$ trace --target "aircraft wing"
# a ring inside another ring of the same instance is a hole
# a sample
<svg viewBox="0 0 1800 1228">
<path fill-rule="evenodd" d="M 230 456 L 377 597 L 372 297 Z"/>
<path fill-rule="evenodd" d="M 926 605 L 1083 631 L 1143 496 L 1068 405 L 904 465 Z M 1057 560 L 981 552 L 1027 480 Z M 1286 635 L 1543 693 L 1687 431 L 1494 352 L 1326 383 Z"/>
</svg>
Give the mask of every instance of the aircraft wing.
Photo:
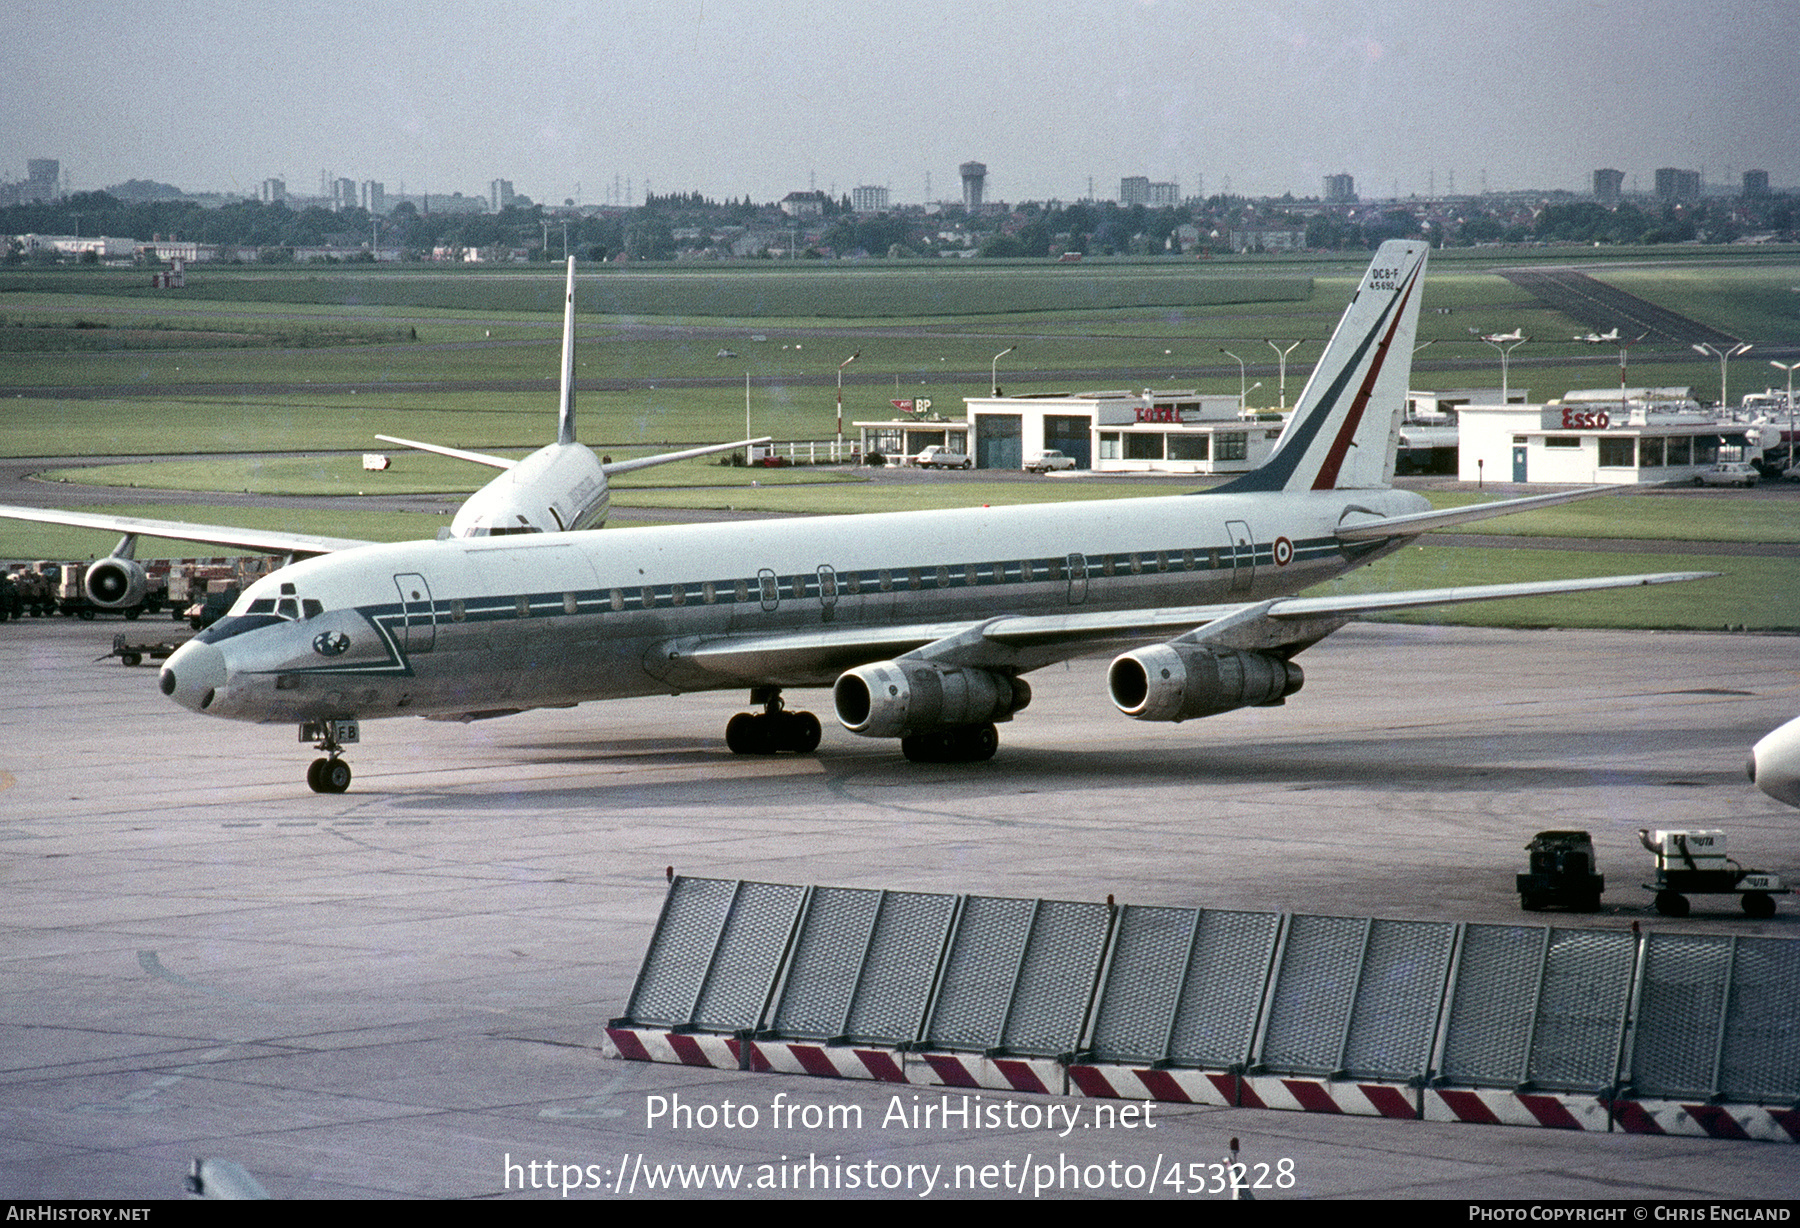
<svg viewBox="0 0 1800 1228">
<path fill-rule="evenodd" d="M 825 685 L 846 669 L 884 658 L 916 656 L 947 664 L 1023 672 L 1111 647 L 1168 637 L 1248 650 L 1310 645 L 1358 616 L 1395 610 L 1709 579 L 1719 573 L 1684 572 L 1526 582 L 1366 594 L 1277 598 L 1257 603 L 998 617 L 981 622 L 922 623 L 899 626 L 824 626 L 815 630 L 756 637 L 672 641 L 664 646 L 677 671 L 756 682 L 778 680 L 790 685 Z"/>
<path fill-rule="evenodd" d="M 182 522 L 34 507 L 0 506 L 0 518 L 55 524 L 111 532 L 246 549 L 273 554 L 312 556 L 369 545 L 368 541 Z"/>
<path fill-rule="evenodd" d="M 1452 526 L 1619 492 L 1627 488 L 1619 486 L 1601 486 L 1395 517 L 1342 524 L 1335 530 L 1338 539 L 1348 541 L 1377 540 L 1399 536 L 1412 536 Z"/>
<path fill-rule="evenodd" d="M 377 434 L 376 438 L 382 441 L 500 469 L 511 469 L 518 465 L 517 461 L 492 455 L 397 437 Z"/>
</svg>

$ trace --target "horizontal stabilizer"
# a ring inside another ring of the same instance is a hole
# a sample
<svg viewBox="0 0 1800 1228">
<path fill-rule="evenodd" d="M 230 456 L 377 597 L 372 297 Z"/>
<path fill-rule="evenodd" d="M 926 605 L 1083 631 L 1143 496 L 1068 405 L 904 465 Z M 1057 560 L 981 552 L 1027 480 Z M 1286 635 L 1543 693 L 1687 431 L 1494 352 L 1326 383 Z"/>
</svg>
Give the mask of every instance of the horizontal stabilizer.
<svg viewBox="0 0 1800 1228">
<path fill-rule="evenodd" d="M 1380 540 L 1400 536 L 1412 536 L 1444 528 L 1619 492 L 1624 487 L 1602 486 L 1414 514 L 1339 525 L 1335 536 L 1344 541 Z"/>
</svg>

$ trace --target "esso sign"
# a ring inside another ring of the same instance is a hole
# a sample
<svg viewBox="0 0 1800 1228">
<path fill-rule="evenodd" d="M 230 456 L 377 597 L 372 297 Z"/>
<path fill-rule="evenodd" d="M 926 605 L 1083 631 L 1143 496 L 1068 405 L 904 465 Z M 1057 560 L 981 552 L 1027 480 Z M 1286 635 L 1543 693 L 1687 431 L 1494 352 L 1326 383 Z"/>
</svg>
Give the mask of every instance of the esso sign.
<svg viewBox="0 0 1800 1228">
<path fill-rule="evenodd" d="M 1603 410 L 1595 411 L 1563 408 L 1561 419 L 1562 429 L 1607 429 L 1610 425 L 1610 414 Z"/>
</svg>

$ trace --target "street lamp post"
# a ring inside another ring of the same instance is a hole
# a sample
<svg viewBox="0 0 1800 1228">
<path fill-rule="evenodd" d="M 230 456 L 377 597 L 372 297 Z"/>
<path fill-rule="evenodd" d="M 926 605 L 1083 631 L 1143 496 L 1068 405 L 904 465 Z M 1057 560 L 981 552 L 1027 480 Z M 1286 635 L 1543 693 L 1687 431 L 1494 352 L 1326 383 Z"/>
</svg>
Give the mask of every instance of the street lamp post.
<svg viewBox="0 0 1800 1228">
<path fill-rule="evenodd" d="M 1304 343 L 1304 339 L 1298 340 L 1290 344 L 1284 349 L 1272 340 L 1264 339 L 1266 343 L 1277 353 L 1279 362 L 1279 387 L 1280 409 L 1285 413 L 1285 368 L 1288 355 L 1296 348 Z"/>
<path fill-rule="evenodd" d="M 1721 373 L 1721 389 L 1719 407 L 1722 412 L 1728 408 L 1727 374 L 1727 364 L 1729 359 L 1750 351 L 1754 347 L 1749 343 L 1740 343 L 1728 350 L 1722 350 L 1707 343 L 1695 343 L 1690 346 L 1698 353 L 1715 355 L 1719 358 Z"/>
<path fill-rule="evenodd" d="M 1510 404 L 1509 367 L 1510 352 L 1531 339 L 1523 336 L 1505 341 L 1498 341 L 1484 336 L 1480 340 L 1496 349 L 1500 356 L 1502 371 L 1502 405 Z"/>
<path fill-rule="evenodd" d="M 854 353 L 837 366 L 837 392 L 836 451 L 834 455 L 834 461 L 840 460 L 843 447 L 843 411 L 842 404 L 843 370 L 860 356 L 860 350 Z"/>
<path fill-rule="evenodd" d="M 1786 364 L 1771 360 L 1770 365 L 1784 372 L 1787 378 L 1786 402 L 1789 418 L 1787 468 L 1792 469 L 1796 464 L 1794 453 L 1795 441 L 1795 410 L 1793 386 L 1794 371 L 1800 367 L 1800 363 Z"/>
<path fill-rule="evenodd" d="M 1240 367 L 1240 417 L 1246 405 L 1247 390 L 1246 384 L 1247 378 L 1244 360 L 1232 352 L 1221 347 L 1218 351 L 1234 359 Z"/>
<path fill-rule="evenodd" d="M 999 358 L 1016 350 L 1018 346 L 1014 345 L 1006 348 L 994 356 L 991 363 L 990 378 L 990 385 L 993 396 L 997 397 L 1002 394 L 997 383 L 997 363 Z"/>
</svg>

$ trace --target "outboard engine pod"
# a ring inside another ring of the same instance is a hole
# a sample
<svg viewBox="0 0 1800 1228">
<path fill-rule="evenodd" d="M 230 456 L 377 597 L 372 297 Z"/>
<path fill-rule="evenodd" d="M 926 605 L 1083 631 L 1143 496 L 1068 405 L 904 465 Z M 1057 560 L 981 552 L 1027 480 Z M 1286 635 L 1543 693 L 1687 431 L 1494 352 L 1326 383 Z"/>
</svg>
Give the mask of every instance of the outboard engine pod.
<svg viewBox="0 0 1800 1228">
<path fill-rule="evenodd" d="M 1121 655 L 1108 670 L 1110 696 L 1121 712 L 1138 720 L 1178 721 L 1222 713 L 1244 707 L 1277 704 L 1303 687 L 1304 673 L 1296 663 L 1263 653 L 1212 649 L 1198 645 L 1167 643 Z"/>
</svg>

